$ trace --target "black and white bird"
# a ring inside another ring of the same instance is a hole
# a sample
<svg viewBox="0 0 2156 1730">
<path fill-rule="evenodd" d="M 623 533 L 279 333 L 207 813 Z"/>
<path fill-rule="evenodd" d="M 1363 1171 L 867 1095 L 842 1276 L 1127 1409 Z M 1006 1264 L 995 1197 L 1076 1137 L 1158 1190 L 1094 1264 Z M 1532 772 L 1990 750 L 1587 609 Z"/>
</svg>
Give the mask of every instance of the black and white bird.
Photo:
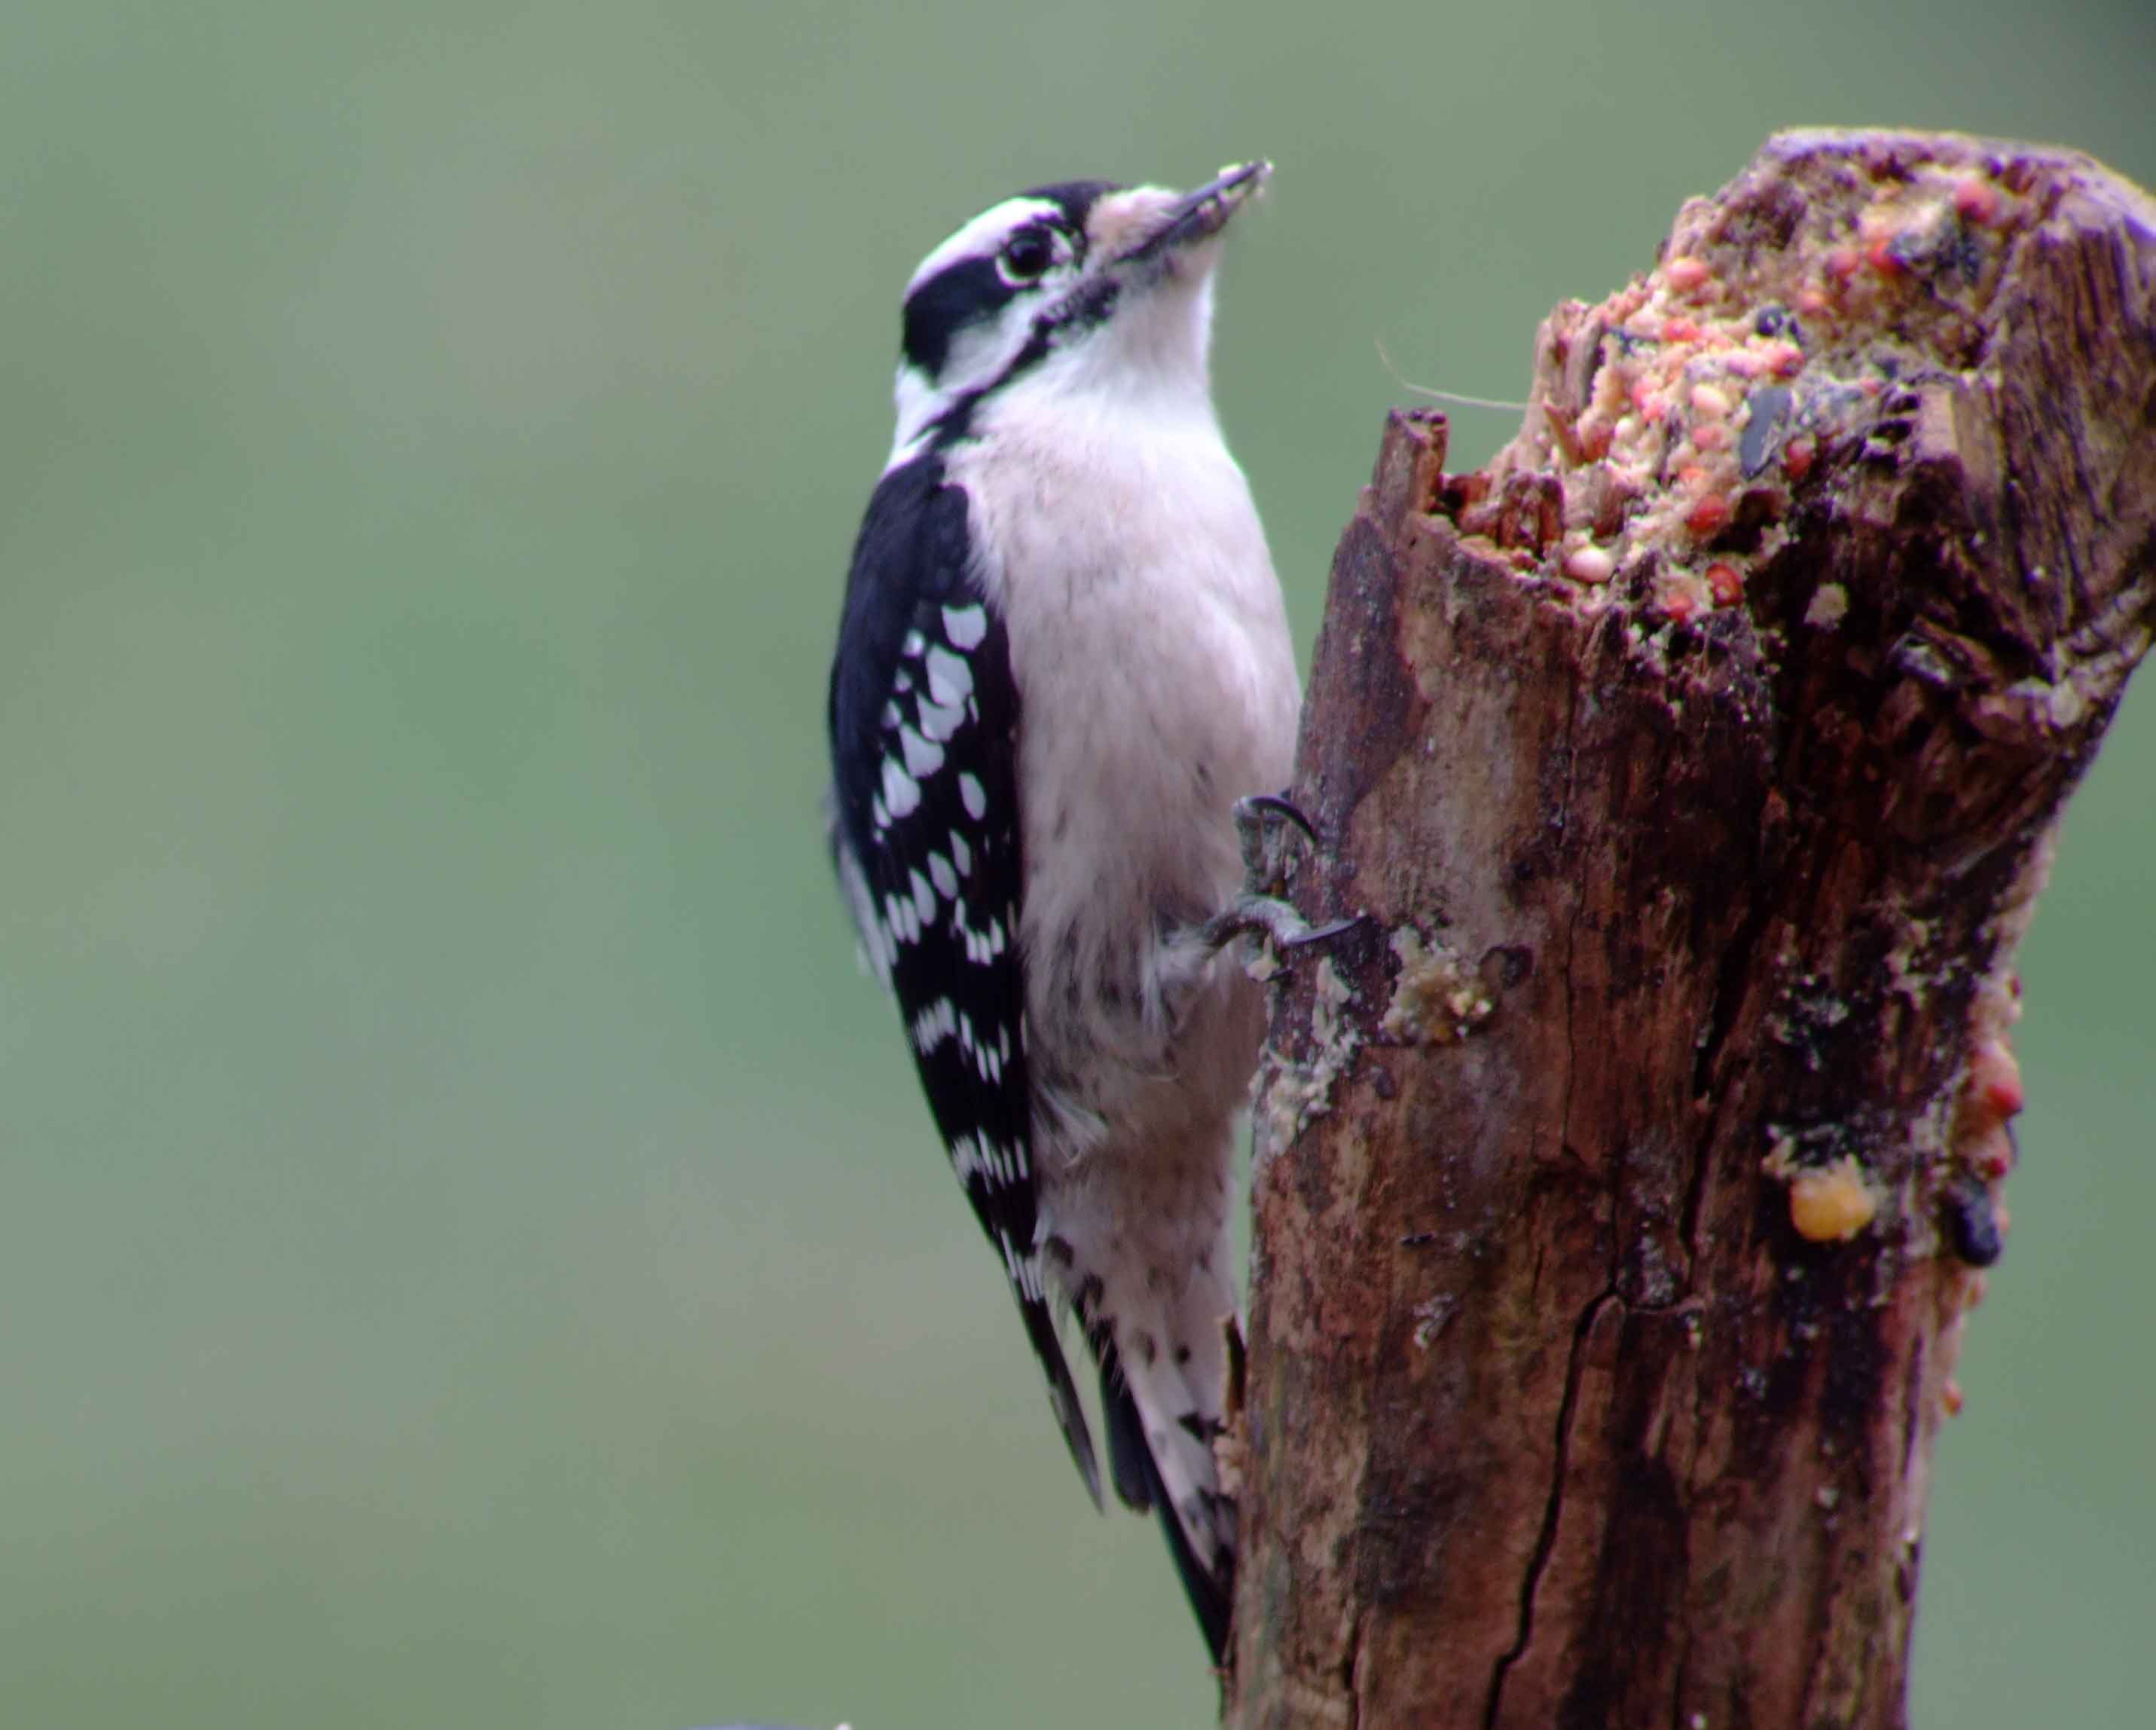
<svg viewBox="0 0 2156 1730">
<path fill-rule="evenodd" d="M 930 252 L 905 291 L 895 444 L 856 541 L 829 690 L 834 860 L 870 964 L 896 995 L 932 1112 L 974 1211 L 1003 1261 L 1070 1453 L 1097 1504 L 1101 1475 L 1050 1305 L 1068 1303 L 1098 1364 L 1109 1473 L 1127 1505 L 1155 1509 L 1216 1662 L 1226 1639 L 1235 1529 L 1212 1450 L 1224 1418 L 1224 1325 L 1237 1304 L 1227 1238 L 1235 1137 L 1261 1038 L 1262 998 L 1222 937 L 1243 882 L 1238 796 L 1284 786 L 1291 768 L 1300 691 L 1280 588 L 1245 479 L 1224 444 L 1210 395 L 1208 354 L 1222 229 L 1270 172 L 1253 162 L 1189 193 L 1082 182 L 1040 187 L 994 205 Z"/>
</svg>

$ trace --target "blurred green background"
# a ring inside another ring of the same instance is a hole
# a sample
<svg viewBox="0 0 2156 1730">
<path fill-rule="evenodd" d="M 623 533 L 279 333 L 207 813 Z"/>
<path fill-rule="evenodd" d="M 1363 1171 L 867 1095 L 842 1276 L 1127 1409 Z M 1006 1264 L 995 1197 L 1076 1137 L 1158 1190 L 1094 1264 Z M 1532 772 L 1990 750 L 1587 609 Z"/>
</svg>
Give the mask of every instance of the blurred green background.
<svg viewBox="0 0 2156 1730">
<path fill-rule="evenodd" d="M 1021 185 L 1078 174 L 1188 181 L 1246 153 L 1277 158 L 1276 193 L 1235 237 L 1217 358 L 1224 415 L 1265 510 L 1306 654 L 1330 551 L 1400 387 L 1378 362 L 1455 392 L 1519 396 L 1539 312 L 1644 266 L 1681 198 L 1721 182 L 1776 124 L 1880 120 L 2064 140 L 2156 184 L 2156 23 L 2140 0 L 2037 10 L 2017 4 L 1102 6 L 80 4 L 16 3 L 0 40 L 0 1722 L 13 1725 L 683 1727 L 736 1717 L 905 1727 L 1201 1725 L 1212 1710 L 1198 1641 L 1150 1527 L 1092 1515 L 1056 1442 L 998 1274 L 951 1188 L 888 1007 L 858 973 L 818 839 L 823 676 L 850 536 L 885 449 L 897 293 L 916 257 L 963 218 Z M 2014 1245 L 1973 1327 L 1926 1547 L 1914 1715 L 1923 1727 L 2143 1723 L 2156 1538 L 2144 1222 L 2156 1216 L 2156 696 L 2141 692 L 2077 801 L 2025 960 L 2029 1094 Z M 1508 418 L 1462 413 L 1456 452 L 1486 454 Z"/>
</svg>

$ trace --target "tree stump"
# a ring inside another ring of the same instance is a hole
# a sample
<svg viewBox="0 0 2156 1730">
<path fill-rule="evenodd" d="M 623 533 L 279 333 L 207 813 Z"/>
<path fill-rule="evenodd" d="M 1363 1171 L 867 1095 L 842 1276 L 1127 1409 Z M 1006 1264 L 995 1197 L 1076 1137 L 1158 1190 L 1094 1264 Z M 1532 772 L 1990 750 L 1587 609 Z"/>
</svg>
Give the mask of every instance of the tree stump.
<svg viewBox="0 0 2156 1730">
<path fill-rule="evenodd" d="M 1300 739 L 1295 795 L 1323 839 L 1293 886 L 1307 917 L 1364 912 L 1365 924 L 1278 976 L 1258 1105 L 1246 1404 L 1225 1451 L 1241 1475 L 1243 1543 L 1226 1717 L 1235 1727 L 1881 1726 L 1901 1723 L 1929 1462 L 1964 1324 L 2005 1226 L 1999 1187 L 2012 1162 L 2014 961 L 2060 813 L 2156 627 L 2156 204 L 2083 157 L 1956 136 L 1783 134 L 1719 195 L 1686 204 L 1655 270 L 1600 305 L 1566 304 L 1542 326 L 1526 424 L 1485 471 L 1448 475 L 1440 417 L 1397 413 L 1336 561 Z"/>
</svg>

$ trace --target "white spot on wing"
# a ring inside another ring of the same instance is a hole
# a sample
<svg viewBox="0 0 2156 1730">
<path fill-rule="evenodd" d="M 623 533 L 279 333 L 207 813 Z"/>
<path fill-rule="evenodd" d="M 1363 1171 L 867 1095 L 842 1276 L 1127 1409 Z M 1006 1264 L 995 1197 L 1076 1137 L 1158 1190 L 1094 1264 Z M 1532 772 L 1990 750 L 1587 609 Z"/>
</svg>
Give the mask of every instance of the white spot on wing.
<svg viewBox="0 0 2156 1730">
<path fill-rule="evenodd" d="M 970 773 L 961 773 L 958 783 L 962 801 L 969 816 L 977 822 L 984 816 L 987 808 L 985 791 L 980 781 Z M 889 782 L 889 772 L 894 766 L 886 762 L 886 788 Z M 917 789 L 914 790 L 914 803 L 917 804 Z M 892 801 L 892 809 L 897 810 L 896 802 Z"/>
<path fill-rule="evenodd" d="M 977 603 L 965 607 L 945 607 L 942 610 L 942 619 L 946 635 L 955 648 L 964 650 L 977 647 L 986 637 L 988 623 L 984 607 Z"/>
<path fill-rule="evenodd" d="M 882 762 L 882 798 L 892 818 L 903 818 L 911 814 L 920 804 L 920 792 L 918 785 L 896 760 L 886 757 Z"/>
<path fill-rule="evenodd" d="M 932 852 L 927 860 L 929 872 L 937 891 L 947 900 L 954 899 L 957 890 L 957 877 L 950 863 L 942 854 Z"/>
<path fill-rule="evenodd" d="M 925 739 L 911 727 L 901 727 L 900 732 L 901 747 L 907 770 L 916 778 L 925 777 L 941 768 L 944 761 L 944 753 L 940 745 Z"/>
<path fill-rule="evenodd" d="M 945 704 L 963 704 L 973 690 L 971 669 L 962 657 L 938 646 L 927 650 L 926 664 L 930 693 L 936 701 Z"/>
<path fill-rule="evenodd" d="M 929 881 L 917 868 L 909 873 L 914 911 L 921 927 L 932 927 L 936 909 L 935 897 Z"/>
<path fill-rule="evenodd" d="M 937 703 L 932 701 L 919 705 L 921 730 L 928 739 L 941 743 L 949 741 L 964 723 L 967 718 L 966 706 L 961 705 Z"/>
<path fill-rule="evenodd" d="M 912 1026 L 912 1042 L 916 1050 L 925 1055 L 944 1040 L 952 1037 L 955 1029 L 955 1006 L 947 996 L 936 999 L 914 1017 Z"/>
</svg>

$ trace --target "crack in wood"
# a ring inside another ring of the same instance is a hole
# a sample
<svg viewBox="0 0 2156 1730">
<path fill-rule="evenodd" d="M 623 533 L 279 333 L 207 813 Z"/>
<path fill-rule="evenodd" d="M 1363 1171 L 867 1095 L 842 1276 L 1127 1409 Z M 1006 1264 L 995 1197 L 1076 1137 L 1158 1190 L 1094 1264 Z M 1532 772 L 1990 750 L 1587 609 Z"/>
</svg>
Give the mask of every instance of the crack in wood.
<svg viewBox="0 0 2156 1730">
<path fill-rule="evenodd" d="M 1623 1302 L 1613 1285 L 1590 1301 L 1575 1325 L 1556 1430 L 1550 1489 L 1538 1534 L 1522 1587 L 1517 1632 L 1512 1645 L 1499 1656 L 1493 1669 L 1484 1719 L 1485 1730 L 1495 1730 L 1501 1712 L 1503 1691 L 1508 1671 L 1525 1653 L 1532 1638 L 1535 1593 L 1555 1547 L 1561 1513 L 1571 1433 L 1583 1371 L 1584 1353 L 1595 1323 L 1607 1304 Z"/>
</svg>

